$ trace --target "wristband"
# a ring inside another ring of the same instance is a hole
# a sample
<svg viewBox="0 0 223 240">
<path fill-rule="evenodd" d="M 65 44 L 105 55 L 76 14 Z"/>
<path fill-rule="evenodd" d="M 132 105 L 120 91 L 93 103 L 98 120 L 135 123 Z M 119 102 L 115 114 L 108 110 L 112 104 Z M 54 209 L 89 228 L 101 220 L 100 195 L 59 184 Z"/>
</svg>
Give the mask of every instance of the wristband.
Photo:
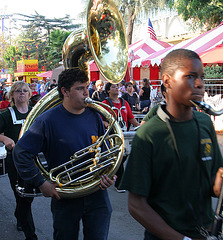
<svg viewBox="0 0 223 240">
<path fill-rule="evenodd" d="M 183 240 L 193 240 L 191 238 L 184 236 Z"/>
</svg>

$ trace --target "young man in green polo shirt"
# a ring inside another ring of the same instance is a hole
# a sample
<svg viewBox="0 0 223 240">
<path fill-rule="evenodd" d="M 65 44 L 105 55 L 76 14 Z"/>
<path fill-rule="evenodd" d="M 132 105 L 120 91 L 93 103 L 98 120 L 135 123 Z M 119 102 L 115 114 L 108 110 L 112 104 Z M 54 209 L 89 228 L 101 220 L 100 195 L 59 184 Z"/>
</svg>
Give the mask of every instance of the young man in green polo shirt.
<svg viewBox="0 0 223 240">
<path fill-rule="evenodd" d="M 223 167 L 223 161 L 212 122 L 209 116 L 203 113 L 192 110 L 192 104 L 189 100 L 196 100 L 201 101 L 204 93 L 204 72 L 202 63 L 199 57 L 195 52 L 184 49 L 179 49 L 171 52 L 166 56 L 162 64 L 161 72 L 163 83 L 166 88 L 166 92 L 168 100 L 166 105 L 161 105 L 157 111 L 157 115 L 141 126 L 137 132 L 132 144 L 132 149 L 123 179 L 120 187 L 129 191 L 129 195 L 128 204 L 131 215 L 141 224 L 145 227 L 145 240 L 169 240 L 204 239 L 200 232 L 201 227 L 209 230 L 214 219 L 214 215 L 211 204 L 211 196 L 219 196 L 222 182 Z"/>
</svg>

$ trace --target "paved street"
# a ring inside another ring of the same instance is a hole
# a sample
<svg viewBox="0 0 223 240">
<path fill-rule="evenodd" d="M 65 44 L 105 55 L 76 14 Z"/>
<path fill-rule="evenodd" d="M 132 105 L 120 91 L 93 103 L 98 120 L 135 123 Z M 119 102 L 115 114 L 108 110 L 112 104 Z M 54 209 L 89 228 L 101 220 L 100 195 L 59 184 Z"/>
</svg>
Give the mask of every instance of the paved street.
<svg viewBox="0 0 223 240">
<path fill-rule="evenodd" d="M 109 237 L 108 240 L 138 240 L 143 239 L 143 229 L 129 214 L 127 208 L 127 193 L 117 193 L 112 185 L 112 187 L 109 190 L 110 197 L 113 208 Z M 14 197 L 11 189 L 9 184 L 8 177 L 0 177 L 0 214 L 0 240 L 25 240 L 23 233 L 16 230 L 16 221 L 13 214 L 15 203 Z M 36 232 L 40 240 L 53 240 L 52 234 L 53 233 L 52 220 L 50 209 L 50 199 L 42 197 L 35 198 L 32 206 L 35 225 L 36 227 Z"/>
<path fill-rule="evenodd" d="M 113 208 L 109 237 L 108 240 L 143 240 L 143 229 L 129 214 L 127 208 L 127 193 L 117 193 L 112 185 L 112 187 L 109 190 L 110 197 Z M 13 216 L 15 201 L 9 184 L 8 177 L 0 177 L 0 214 L 0 240 L 23 240 L 25 239 L 22 232 L 17 232 L 15 224 L 16 222 Z M 39 197 L 34 199 L 33 206 L 33 212 L 36 229 L 37 234 L 40 240 L 52 240 L 52 219 L 50 209 L 50 199 Z M 223 154 L 223 135 L 218 135 L 219 144 Z"/>
</svg>

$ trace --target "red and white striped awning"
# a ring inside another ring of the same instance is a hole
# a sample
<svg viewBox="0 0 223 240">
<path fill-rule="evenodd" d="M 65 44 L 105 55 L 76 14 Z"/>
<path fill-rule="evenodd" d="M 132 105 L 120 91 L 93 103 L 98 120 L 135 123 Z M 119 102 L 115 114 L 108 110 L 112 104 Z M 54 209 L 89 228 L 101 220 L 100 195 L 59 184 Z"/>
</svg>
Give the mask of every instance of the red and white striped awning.
<svg viewBox="0 0 223 240">
<path fill-rule="evenodd" d="M 210 49 L 223 42 L 223 25 L 218 27 L 199 35 L 199 36 L 181 42 L 177 44 L 159 51 L 152 54 L 146 58 L 140 56 L 140 58 L 133 61 L 132 63 L 132 67 L 138 66 L 143 66 L 148 65 L 148 66 L 152 65 L 153 66 L 157 65 L 159 66 L 163 59 L 170 51 L 181 48 L 188 49 L 192 50 L 199 54 Z"/>
<path fill-rule="evenodd" d="M 134 57 L 134 61 L 138 60 L 139 59 L 144 59 L 150 56 L 151 54 L 169 47 L 172 45 L 168 43 L 158 40 L 154 40 L 152 39 L 148 36 L 146 39 L 137 41 L 137 42 L 130 45 L 129 45 L 128 49 L 129 57 L 129 61 L 131 61 L 132 54 L 133 52 Z"/>
</svg>

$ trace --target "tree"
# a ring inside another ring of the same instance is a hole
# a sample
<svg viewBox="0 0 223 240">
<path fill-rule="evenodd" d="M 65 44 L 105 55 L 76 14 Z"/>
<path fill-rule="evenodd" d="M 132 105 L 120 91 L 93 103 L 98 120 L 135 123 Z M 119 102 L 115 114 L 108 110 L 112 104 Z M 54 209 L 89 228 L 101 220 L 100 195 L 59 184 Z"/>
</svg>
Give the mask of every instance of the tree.
<svg viewBox="0 0 223 240">
<path fill-rule="evenodd" d="M 211 29 L 218 26 L 223 19 L 223 1 L 221 0 L 201 0 L 203 1 L 197 0 L 177 0 L 173 5 L 173 7 L 177 9 L 178 13 L 178 14 L 182 15 L 184 21 L 188 20 L 192 20 L 192 24 L 191 24 L 194 28 L 199 27 L 203 27 L 204 25 L 208 28 L 206 29 Z"/>
<path fill-rule="evenodd" d="M 135 21 L 138 16 L 140 12 L 144 12 L 148 14 L 152 11 L 165 8 L 165 7 L 172 6 L 172 0 L 116 0 L 116 5 L 119 6 L 119 10 L 125 22 L 127 18 L 128 25 L 127 23 L 127 41 L 129 46 L 132 42 L 132 38 L 134 25 Z"/>
<path fill-rule="evenodd" d="M 59 18 L 49 19 L 44 16 L 40 15 L 36 12 L 36 14 L 28 16 L 29 15 L 18 14 L 19 20 L 25 23 L 22 26 L 23 31 L 20 35 L 20 39 L 18 42 L 19 48 L 22 50 L 24 58 L 37 59 L 38 57 L 39 67 L 40 70 L 42 66 L 46 66 L 46 70 L 49 70 L 55 64 L 55 60 L 52 64 L 49 64 L 48 60 L 52 63 L 52 58 L 48 59 L 49 55 L 50 44 L 52 46 L 51 36 L 54 36 L 54 34 L 51 35 L 51 33 L 57 30 L 62 30 L 66 36 L 65 32 L 77 28 L 81 26 L 81 24 L 72 24 L 71 20 L 67 14 L 64 18 Z M 60 45 L 63 45 L 64 37 L 61 41 Z M 60 54 L 62 50 L 62 46 L 61 49 L 57 49 Z M 53 43 L 55 40 L 53 38 Z M 55 51 L 55 46 L 53 45 Z M 47 52 L 46 50 L 47 47 Z"/>
<path fill-rule="evenodd" d="M 124 25 L 127 26 L 127 42 L 129 46 L 132 42 L 133 29 L 135 21 L 140 12 L 143 11 L 147 13 L 152 10 L 161 9 L 165 7 L 166 6 L 173 6 L 172 1 L 174 0 L 114 0 L 115 3 L 124 21 Z M 83 17 L 86 11 L 86 7 L 82 12 L 81 16 Z M 87 7 L 87 0 L 83 0 L 86 4 Z"/>
<path fill-rule="evenodd" d="M 17 62 L 21 56 L 21 52 L 19 51 L 18 47 L 12 45 L 8 47 L 3 56 L 4 61 L 7 66 L 8 69 L 10 74 L 12 74 L 14 78 L 14 74 L 14 73 L 16 69 Z"/>
<path fill-rule="evenodd" d="M 57 29 L 57 30 L 52 31 L 50 35 L 50 41 L 48 46 L 46 46 L 46 49 L 44 53 L 46 57 L 47 68 L 52 69 L 53 69 L 59 66 L 59 63 L 62 59 L 62 48 L 65 41 L 71 32 L 69 32 Z"/>
<path fill-rule="evenodd" d="M 4 61 L 3 62 L 3 57 L 6 51 L 9 46 L 8 39 L 4 36 L 3 32 L 1 35 L 0 33 L 0 43 L 1 41 L 0 48 L 0 54 L 1 58 L 0 65 L 0 70 L 5 69 L 7 67 Z"/>
</svg>

